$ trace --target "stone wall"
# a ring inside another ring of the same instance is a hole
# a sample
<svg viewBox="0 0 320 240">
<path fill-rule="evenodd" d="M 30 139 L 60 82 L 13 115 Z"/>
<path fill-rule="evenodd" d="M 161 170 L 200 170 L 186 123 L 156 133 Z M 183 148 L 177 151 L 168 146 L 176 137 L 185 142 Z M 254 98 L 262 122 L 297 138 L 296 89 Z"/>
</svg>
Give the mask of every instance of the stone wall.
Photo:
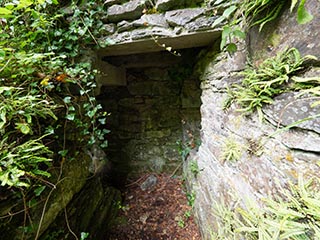
<svg viewBox="0 0 320 240">
<path fill-rule="evenodd" d="M 182 53 L 182 58 L 171 55 L 175 50 L 211 46 L 220 38 L 221 27 L 211 25 L 217 17 L 222 14 L 226 6 L 222 1 L 203 1 L 173 0 L 143 1 L 107 0 L 105 4 L 108 13 L 105 19 L 105 36 L 98 41 L 109 46 L 98 51 L 96 58 L 98 65 L 103 73 L 98 80 L 98 94 L 103 107 L 109 112 L 110 146 L 107 153 L 114 166 L 110 177 L 121 185 L 130 171 L 133 174 L 149 171 L 172 171 L 181 161 L 176 142 L 180 140 L 189 147 L 195 143 L 200 123 L 199 106 L 201 104 L 201 130 L 199 151 L 190 151 L 184 169 L 190 188 L 190 194 L 196 197 L 194 208 L 202 233 L 203 239 L 211 239 L 211 233 L 218 230 L 218 223 L 213 209 L 215 204 L 224 204 L 231 210 L 237 200 L 245 207 L 246 200 L 250 199 L 262 205 L 261 198 L 278 196 L 282 188 L 287 186 L 290 181 L 296 182 L 300 173 L 306 177 L 319 175 L 319 125 L 319 117 L 303 123 L 291 129 L 274 134 L 280 126 L 285 127 L 302 118 L 319 113 L 319 106 L 311 109 L 309 100 L 296 98 L 296 93 L 285 93 L 276 97 L 273 105 L 262 108 L 267 120 L 262 123 L 256 114 L 245 116 L 237 110 L 237 106 L 233 104 L 227 111 L 222 108 L 227 96 L 227 87 L 242 80 L 238 73 L 245 68 L 248 56 L 256 66 L 269 56 L 273 56 L 286 48 L 295 47 L 304 55 L 311 54 L 320 57 L 320 47 L 317 37 L 320 32 L 319 0 L 308 0 L 306 6 L 314 16 L 313 21 L 306 25 L 297 25 L 294 15 L 287 9 L 278 20 L 267 25 L 262 33 L 253 28 L 239 52 L 232 56 L 225 53 L 209 52 L 205 55 L 194 52 L 190 55 Z M 241 158 L 237 161 L 225 161 L 222 154 L 228 140 L 239 146 Z M 201 91 L 199 87 L 198 76 L 183 74 L 199 61 Z M 316 65 L 311 65 L 305 76 L 319 76 L 319 61 Z M 201 93 L 201 103 L 198 98 Z"/>
<path fill-rule="evenodd" d="M 200 81 L 192 72 L 194 60 L 190 60 L 190 54 L 195 56 L 199 50 L 180 51 L 181 56 L 177 57 L 168 52 L 134 56 L 127 56 L 119 58 L 105 58 L 114 64 L 126 65 L 127 85 L 123 86 L 103 88 L 99 97 L 104 109 L 111 115 L 108 117 L 110 133 L 109 146 L 107 150 L 109 158 L 113 165 L 112 174 L 118 183 L 124 180 L 128 173 L 134 175 L 149 172 L 172 172 L 181 162 L 181 158 L 179 142 L 183 142 L 188 130 L 198 135 L 200 127 Z M 136 58 L 143 59 L 140 63 L 127 60 Z"/>
<path fill-rule="evenodd" d="M 198 138 L 200 125 L 199 107 L 200 103 L 199 77 L 191 74 L 199 51 L 183 50 L 209 46 L 213 44 L 220 35 L 220 26 L 212 26 L 213 22 L 223 11 L 217 11 L 213 1 L 166 0 L 148 1 L 134 0 L 130 1 L 120 0 L 106 0 L 105 5 L 107 13 L 104 22 L 105 36 L 99 39 L 100 44 L 108 46 L 99 50 L 95 59 L 95 64 L 101 73 L 97 80 L 97 93 L 103 106 L 109 113 L 110 135 L 108 153 L 110 160 L 113 164 L 112 179 L 121 185 L 128 173 L 173 171 L 181 162 L 181 152 Z"/>
<path fill-rule="evenodd" d="M 196 178 L 190 173 L 190 169 L 186 165 L 185 170 L 189 177 L 190 186 L 196 197 L 195 208 L 200 227 L 202 231 L 203 239 L 211 239 L 211 233 L 218 230 L 217 219 L 214 213 L 214 207 L 216 203 L 226 205 L 228 209 L 233 209 L 236 200 L 244 207 L 248 198 L 260 204 L 262 198 L 279 196 L 282 187 L 286 187 L 290 181 L 296 182 L 299 175 L 306 177 L 319 176 L 320 142 L 320 118 L 313 119 L 304 122 L 289 130 L 275 133 L 281 127 L 288 126 L 297 121 L 320 113 L 320 106 L 310 107 L 310 105 L 315 99 L 297 97 L 297 93 L 284 93 L 276 97 L 273 104 L 262 109 L 268 120 L 261 122 L 256 114 L 245 116 L 237 110 L 237 106 L 233 104 L 228 110 L 223 110 L 223 104 L 227 97 L 227 87 L 241 80 L 238 72 L 244 69 L 248 52 L 244 50 L 231 57 L 224 53 L 216 55 L 208 62 L 202 76 L 201 137 L 202 142 L 198 152 L 191 157 L 189 161 L 196 160 L 200 171 Z M 276 23 L 272 22 L 260 33 L 254 29 L 250 34 L 247 44 L 250 55 L 256 65 L 269 56 L 274 56 L 279 52 L 292 47 L 298 48 L 302 56 L 309 54 L 320 57 L 320 46 L 317 38 L 320 28 L 319 1 L 311 0 L 306 2 L 306 7 L 314 16 L 313 21 L 305 25 L 297 25 L 295 15 L 287 9 Z M 241 158 L 237 161 L 225 161 L 223 157 L 223 150 L 227 140 L 231 140 L 240 147 Z M 300 74 L 307 76 L 319 77 L 319 62 L 311 64 L 308 72 Z M 252 150 L 257 150 L 261 145 L 260 154 L 252 154 Z"/>
<path fill-rule="evenodd" d="M 213 43 L 215 39 L 220 36 L 220 29 L 216 26 L 211 25 L 218 16 L 216 8 L 211 7 L 208 1 L 198 0 L 193 1 L 185 0 L 143 0 L 119 1 L 112 0 L 104 2 L 107 10 L 104 28 L 104 36 L 99 40 L 102 45 L 108 46 L 99 50 L 100 56 L 107 56 L 126 55 L 145 52 L 150 52 L 163 51 L 167 47 L 174 49 L 190 48 L 207 46 Z"/>
</svg>

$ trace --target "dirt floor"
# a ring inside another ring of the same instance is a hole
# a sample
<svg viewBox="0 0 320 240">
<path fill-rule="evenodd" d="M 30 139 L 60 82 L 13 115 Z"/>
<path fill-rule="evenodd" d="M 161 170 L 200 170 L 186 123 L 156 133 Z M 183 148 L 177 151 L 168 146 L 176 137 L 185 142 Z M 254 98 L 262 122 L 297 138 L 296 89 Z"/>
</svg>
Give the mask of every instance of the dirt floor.
<svg viewBox="0 0 320 240">
<path fill-rule="evenodd" d="M 166 175 L 152 175 L 148 174 L 128 184 L 124 195 L 125 201 L 121 204 L 119 203 L 120 212 L 115 225 L 112 229 L 110 234 L 109 240 L 201 240 L 199 230 L 194 220 L 191 206 L 194 199 L 189 195 L 187 196 L 182 180 L 178 178 L 173 178 Z"/>
</svg>

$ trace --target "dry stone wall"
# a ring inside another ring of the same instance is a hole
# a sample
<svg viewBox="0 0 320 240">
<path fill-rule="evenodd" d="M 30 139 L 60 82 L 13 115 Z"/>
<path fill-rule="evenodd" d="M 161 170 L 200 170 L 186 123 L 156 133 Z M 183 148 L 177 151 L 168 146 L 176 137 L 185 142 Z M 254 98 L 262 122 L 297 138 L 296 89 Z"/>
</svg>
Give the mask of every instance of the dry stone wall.
<svg viewBox="0 0 320 240">
<path fill-rule="evenodd" d="M 162 51 L 166 49 L 162 44 L 175 49 L 189 48 L 210 45 L 220 34 L 220 30 L 212 25 L 214 21 L 218 16 L 213 13 L 213 8 L 202 0 L 190 1 L 186 0 L 182 1 L 165 0 L 151 1 L 131 0 L 133 1 L 106 1 L 107 12 L 104 28 L 105 36 L 99 40 L 103 44 L 109 45 L 100 51 L 101 55 L 126 55 L 136 53 Z M 159 41 L 156 44 L 155 40 Z"/>
<path fill-rule="evenodd" d="M 168 53 L 151 54 L 139 57 L 147 61 L 140 63 L 146 67 L 139 67 L 138 63 L 125 63 L 132 68 L 127 68 L 126 86 L 118 87 L 112 87 L 108 86 L 102 89 L 99 98 L 104 108 L 109 113 L 110 145 L 107 150 L 110 159 L 113 163 L 113 173 L 116 178 L 125 178 L 127 174 L 133 175 L 142 174 L 146 172 L 172 172 L 181 162 L 180 146 L 185 140 L 186 132 L 191 131 L 198 136 L 200 125 L 200 83 L 198 78 L 192 74 L 192 61 L 182 61 L 183 58 L 174 56 Z M 108 59 L 114 63 L 125 62 L 131 57 L 122 57 Z M 197 50 L 180 52 L 185 57 L 196 54 Z M 131 56 L 134 60 L 137 56 Z"/>
</svg>

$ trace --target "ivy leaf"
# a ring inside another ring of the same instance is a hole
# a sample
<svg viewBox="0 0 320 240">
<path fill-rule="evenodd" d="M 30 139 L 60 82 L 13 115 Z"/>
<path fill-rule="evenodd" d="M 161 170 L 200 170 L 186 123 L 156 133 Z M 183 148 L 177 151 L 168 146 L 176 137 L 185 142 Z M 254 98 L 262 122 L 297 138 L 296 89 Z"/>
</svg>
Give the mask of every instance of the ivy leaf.
<svg viewBox="0 0 320 240">
<path fill-rule="evenodd" d="M 241 39 L 245 39 L 246 37 L 245 33 L 242 31 L 238 29 L 237 29 L 233 31 L 233 35 Z"/>
<path fill-rule="evenodd" d="M 102 148 L 107 148 L 108 146 L 108 141 L 106 140 L 99 146 Z"/>
<path fill-rule="evenodd" d="M 297 22 L 300 24 L 304 24 L 309 22 L 313 19 L 313 15 L 310 14 L 305 8 L 304 3 L 305 5 L 305 0 L 302 0 L 299 5 L 297 12 Z"/>
<path fill-rule="evenodd" d="M 223 29 L 221 38 L 220 49 L 223 50 L 223 49 L 226 45 L 227 39 L 231 32 L 231 28 L 229 26 L 225 26 Z"/>
<path fill-rule="evenodd" d="M 68 154 L 68 150 L 66 148 L 65 150 L 61 150 L 57 153 L 59 154 L 63 157 L 64 157 Z"/>
<path fill-rule="evenodd" d="M 226 50 L 231 54 L 235 53 L 237 51 L 237 47 L 235 43 L 231 43 L 227 45 Z"/>
<path fill-rule="evenodd" d="M 71 102 L 71 97 L 69 96 L 66 97 L 62 100 L 67 104 Z"/>
<path fill-rule="evenodd" d="M 66 119 L 72 121 L 75 119 L 75 114 L 73 113 L 68 114 L 66 115 Z"/>
</svg>

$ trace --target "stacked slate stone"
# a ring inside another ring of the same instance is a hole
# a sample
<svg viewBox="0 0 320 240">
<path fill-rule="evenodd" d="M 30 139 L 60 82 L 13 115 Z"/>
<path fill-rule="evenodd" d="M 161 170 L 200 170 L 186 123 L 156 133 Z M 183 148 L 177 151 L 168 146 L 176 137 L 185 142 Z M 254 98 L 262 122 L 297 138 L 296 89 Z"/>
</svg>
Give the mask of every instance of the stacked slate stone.
<svg viewBox="0 0 320 240">
<path fill-rule="evenodd" d="M 208 31 L 213 30 L 213 23 L 217 16 L 214 16 L 212 9 L 205 4 L 203 0 L 156 0 L 158 1 L 147 0 L 143 1 L 139 0 L 123 1 L 125 0 L 108 0 L 104 3 L 107 8 L 107 15 L 104 21 L 105 40 L 109 43 L 116 44 L 125 43 L 141 39 L 158 37 L 171 38 L 183 35 L 186 35 L 201 31 Z"/>
</svg>

